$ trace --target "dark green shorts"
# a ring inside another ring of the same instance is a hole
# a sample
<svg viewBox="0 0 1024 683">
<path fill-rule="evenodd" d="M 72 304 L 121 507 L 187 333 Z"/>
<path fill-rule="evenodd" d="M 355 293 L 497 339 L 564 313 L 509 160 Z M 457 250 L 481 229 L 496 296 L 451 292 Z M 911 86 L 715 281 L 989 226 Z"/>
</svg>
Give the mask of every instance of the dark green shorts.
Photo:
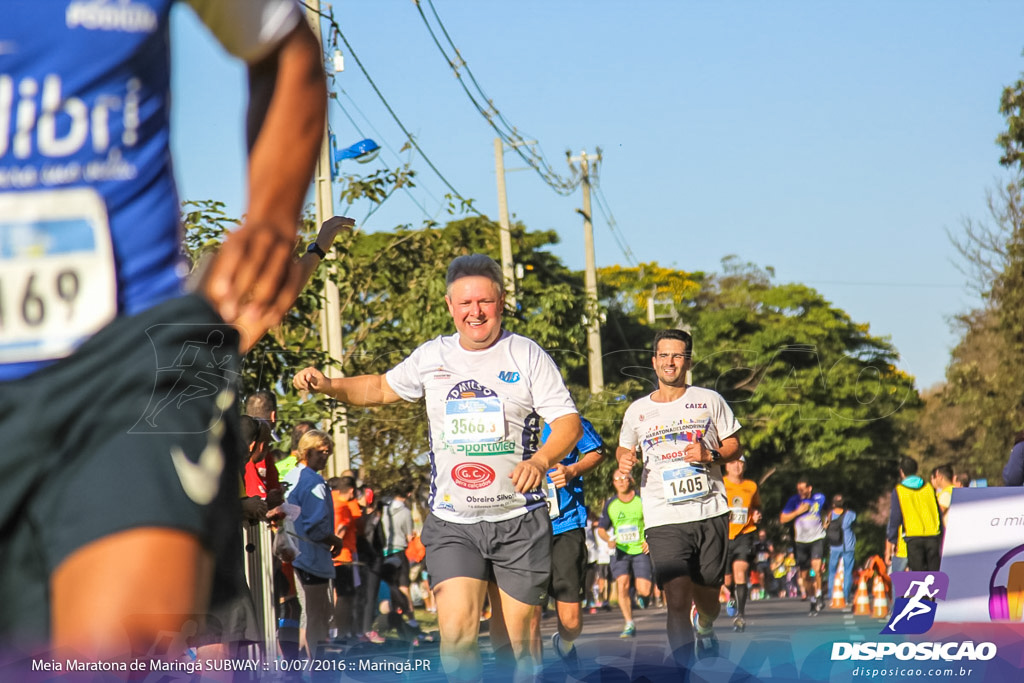
<svg viewBox="0 0 1024 683">
<path fill-rule="evenodd" d="M 118 532 L 141 527 L 172 528 L 193 534 L 218 557 L 213 591 L 219 602 L 238 598 L 241 555 L 239 489 L 241 453 L 235 397 L 240 388 L 238 337 L 202 299 L 193 295 L 168 301 L 135 316 L 117 318 L 65 359 L 24 378 L 0 384 L 0 606 L 0 652 L 45 646 L 50 631 L 49 576 L 69 554 L 89 543 Z"/>
</svg>

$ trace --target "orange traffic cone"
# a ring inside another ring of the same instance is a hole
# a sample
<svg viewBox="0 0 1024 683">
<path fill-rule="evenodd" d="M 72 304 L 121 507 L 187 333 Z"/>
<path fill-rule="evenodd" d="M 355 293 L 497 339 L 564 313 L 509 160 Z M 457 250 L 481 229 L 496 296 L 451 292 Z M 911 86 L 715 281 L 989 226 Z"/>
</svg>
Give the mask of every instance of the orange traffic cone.
<svg viewBox="0 0 1024 683">
<path fill-rule="evenodd" d="M 886 619 L 889 613 L 889 608 L 887 595 L 883 580 L 880 576 L 876 574 L 873 582 L 872 615 L 873 618 Z"/>
<path fill-rule="evenodd" d="M 833 589 L 831 599 L 830 608 L 835 609 L 844 609 L 847 605 L 845 598 L 843 560 L 841 559 L 837 565 L 836 574 L 833 584 Z"/>
<path fill-rule="evenodd" d="M 871 614 L 871 604 L 866 584 L 866 580 L 862 573 L 859 581 L 854 603 L 854 615 L 866 616 Z"/>
</svg>

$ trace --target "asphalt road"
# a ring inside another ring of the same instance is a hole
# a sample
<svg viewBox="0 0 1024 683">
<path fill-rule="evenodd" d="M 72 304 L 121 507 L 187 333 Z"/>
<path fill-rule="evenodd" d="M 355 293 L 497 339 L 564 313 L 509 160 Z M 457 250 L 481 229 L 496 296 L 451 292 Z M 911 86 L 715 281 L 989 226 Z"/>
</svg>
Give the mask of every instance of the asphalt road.
<svg viewBox="0 0 1024 683">
<path fill-rule="evenodd" d="M 724 609 L 715 626 L 721 645 L 721 658 L 700 661 L 693 666 L 689 681 L 745 683 L 763 680 L 830 680 L 832 642 L 875 641 L 886 621 L 827 608 L 815 617 L 808 616 L 808 603 L 795 599 L 751 601 L 747 608 L 747 628 L 742 634 L 734 632 Z M 553 615 L 543 620 L 544 666 L 542 677 L 544 683 L 578 680 L 588 683 L 624 683 L 628 681 L 682 681 L 682 676 L 668 659 L 665 608 L 635 609 L 636 637 L 619 638 L 624 622 L 616 606 L 613 610 L 584 615 L 583 635 L 575 642 L 582 662 L 579 671 L 569 672 L 553 652 L 550 638 L 557 625 Z M 345 670 L 309 676 L 312 680 L 411 681 L 427 683 L 446 680 L 441 670 L 437 643 L 423 642 L 417 647 L 398 641 L 390 641 L 384 645 L 359 645 L 332 655 L 345 661 Z M 488 637 L 484 632 L 480 638 L 486 683 L 508 680 L 508 673 L 496 666 Z"/>
</svg>

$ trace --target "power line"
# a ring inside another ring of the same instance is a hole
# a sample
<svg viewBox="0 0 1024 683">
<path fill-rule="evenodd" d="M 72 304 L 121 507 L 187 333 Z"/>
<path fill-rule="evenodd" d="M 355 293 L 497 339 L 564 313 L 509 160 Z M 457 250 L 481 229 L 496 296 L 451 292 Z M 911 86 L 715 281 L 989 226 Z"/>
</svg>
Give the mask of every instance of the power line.
<svg viewBox="0 0 1024 683">
<path fill-rule="evenodd" d="M 333 37 L 335 35 L 341 39 L 349 53 L 388 112 L 405 135 L 410 144 L 419 152 L 424 161 L 452 193 L 462 204 L 465 209 L 479 216 L 483 217 L 482 213 L 473 206 L 471 200 L 466 200 L 447 179 L 425 153 L 413 136 L 399 118 L 376 84 L 341 30 L 339 25 L 333 16 L 333 8 L 330 14 L 326 14 L 319 10 L 311 7 L 303 2 L 302 5 L 328 21 L 332 30 L 332 44 L 337 44 Z"/>
<path fill-rule="evenodd" d="M 331 44 L 337 46 L 335 35 L 341 39 L 349 53 L 395 122 L 406 136 L 411 146 L 418 151 L 428 165 L 434 172 L 451 191 L 456 198 L 461 201 L 465 209 L 484 219 L 488 218 L 460 194 L 430 160 L 391 107 L 347 40 L 333 16 L 333 8 L 330 15 L 311 7 L 300 0 L 300 4 L 329 22 L 332 31 Z M 578 293 L 584 291 L 568 279 L 553 272 L 542 264 L 535 264 L 554 279 L 561 282 Z M 356 107 L 357 111 L 369 122 L 368 118 Z M 342 90 L 345 95 L 355 104 L 351 97 Z M 517 133 L 514 140 L 522 140 Z M 577 186 L 582 179 L 580 178 L 573 187 Z M 521 147 L 514 147 L 519 151 Z M 531 156 L 535 156 L 531 149 Z"/>
<path fill-rule="evenodd" d="M 473 105 L 504 142 L 510 146 L 550 187 L 563 196 L 568 196 L 577 188 L 582 180 L 581 176 L 565 179 L 554 171 L 543 155 L 542 150 L 538 152 L 539 145 L 528 143 L 515 126 L 508 122 L 483 90 L 446 29 L 431 0 L 427 0 L 434 18 L 455 56 L 450 55 L 441 43 L 437 35 L 423 11 L 420 0 L 414 0 L 417 10 L 435 45 L 457 78 L 460 85 Z M 473 93 L 462 76 L 462 70 L 467 75 L 479 96 L 486 104 L 485 107 Z"/>
<path fill-rule="evenodd" d="M 337 98 L 333 98 L 344 115 L 355 129 L 361 138 L 366 138 L 366 135 L 344 107 Z"/>
<path fill-rule="evenodd" d="M 398 152 L 393 149 L 386 139 L 360 109 L 353 99 L 340 87 L 340 92 L 346 96 L 366 122 L 370 125 L 387 150 L 391 152 L 399 164 L 409 165 L 403 162 Z M 426 218 L 431 221 L 436 219 L 437 213 L 432 216 L 416 198 L 409 187 L 403 184 L 402 188 L 409 197 L 420 209 Z M 334 100 L 350 122 L 362 137 L 366 137 L 339 99 L 335 98 Z M 443 203 L 435 197 L 426 186 L 422 186 L 423 191 L 443 209 Z M 380 162 L 386 171 L 392 170 L 382 159 Z"/>
<path fill-rule="evenodd" d="M 639 263 L 632 250 L 626 241 L 625 237 L 620 231 L 614 216 L 599 183 L 593 183 L 595 194 L 596 204 L 610 230 L 624 257 L 628 263 L 634 267 L 639 267 Z"/>
</svg>

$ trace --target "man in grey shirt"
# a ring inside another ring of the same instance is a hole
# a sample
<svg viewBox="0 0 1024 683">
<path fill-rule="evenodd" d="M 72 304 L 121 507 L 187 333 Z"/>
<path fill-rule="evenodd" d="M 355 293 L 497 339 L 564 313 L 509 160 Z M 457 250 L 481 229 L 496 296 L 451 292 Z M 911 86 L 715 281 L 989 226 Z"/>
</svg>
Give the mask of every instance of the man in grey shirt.
<svg viewBox="0 0 1024 683">
<path fill-rule="evenodd" d="M 405 598 L 406 608 L 410 625 L 416 627 L 417 623 L 413 615 L 410 588 L 410 566 L 405 550 L 413 535 L 413 521 L 411 511 L 405 504 L 412 492 L 412 485 L 402 484 L 396 492 L 392 500 L 383 511 L 381 522 L 386 540 L 382 577 L 389 585 L 393 593 L 397 588 Z M 399 607 L 403 601 L 395 599 L 394 594 L 391 602 Z"/>
</svg>

